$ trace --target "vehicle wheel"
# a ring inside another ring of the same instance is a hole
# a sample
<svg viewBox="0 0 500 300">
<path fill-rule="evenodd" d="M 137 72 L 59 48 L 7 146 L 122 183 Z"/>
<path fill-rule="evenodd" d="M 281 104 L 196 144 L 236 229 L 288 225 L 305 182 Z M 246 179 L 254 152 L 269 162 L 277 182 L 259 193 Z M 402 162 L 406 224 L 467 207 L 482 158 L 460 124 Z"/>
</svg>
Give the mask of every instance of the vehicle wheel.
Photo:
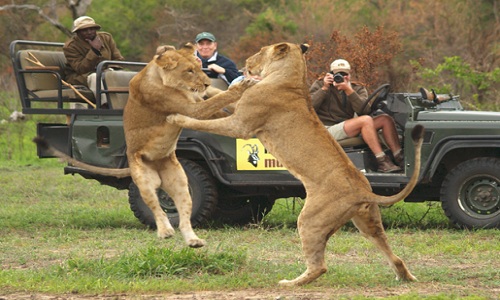
<svg viewBox="0 0 500 300">
<path fill-rule="evenodd" d="M 500 227 L 500 191 L 499 187 L 500 177 L 500 159 L 494 158 L 477 158 L 463 162 L 450 171 L 445 178 L 441 190 L 441 194 L 442 208 L 447 216 L 452 222 L 460 227 L 467 228 L 496 228 Z"/>
<path fill-rule="evenodd" d="M 193 161 L 183 159 L 179 159 L 186 173 L 189 184 L 189 189 L 192 199 L 192 208 L 191 223 L 194 228 L 210 219 L 217 205 L 217 201 L 218 195 L 215 183 L 211 175 L 203 168 Z M 152 212 L 142 199 L 137 186 L 132 182 L 129 187 L 129 199 L 130 207 L 136 217 L 144 224 L 148 226 L 152 229 L 156 229 L 156 224 Z M 179 223 L 179 215 L 173 200 L 168 195 L 165 191 L 158 189 L 157 194 L 159 198 L 160 205 L 167 215 L 172 226 L 178 227 Z"/>
<path fill-rule="evenodd" d="M 255 196 L 257 197 L 243 198 L 223 198 L 219 199 L 216 210 L 213 215 L 213 220 L 218 220 L 225 223 L 242 225 L 250 223 L 256 223 L 261 221 L 265 215 L 267 215 L 271 210 L 274 204 L 275 200 L 272 200 L 264 196 Z"/>
</svg>

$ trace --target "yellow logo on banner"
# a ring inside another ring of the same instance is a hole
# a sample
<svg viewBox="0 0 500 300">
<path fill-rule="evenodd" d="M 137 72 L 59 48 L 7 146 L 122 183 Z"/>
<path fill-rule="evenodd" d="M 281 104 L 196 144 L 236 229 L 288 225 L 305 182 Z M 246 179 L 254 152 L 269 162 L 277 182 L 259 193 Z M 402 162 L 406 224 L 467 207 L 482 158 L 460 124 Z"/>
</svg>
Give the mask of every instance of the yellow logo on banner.
<svg viewBox="0 0 500 300">
<path fill-rule="evenodd" d="M 272 154 L 268 153 L 262 143 L 256 138 L 246 140 L 242 139 L 236 139 L 236 152 L 237 170 L 287 170 Z"/>
</svg>

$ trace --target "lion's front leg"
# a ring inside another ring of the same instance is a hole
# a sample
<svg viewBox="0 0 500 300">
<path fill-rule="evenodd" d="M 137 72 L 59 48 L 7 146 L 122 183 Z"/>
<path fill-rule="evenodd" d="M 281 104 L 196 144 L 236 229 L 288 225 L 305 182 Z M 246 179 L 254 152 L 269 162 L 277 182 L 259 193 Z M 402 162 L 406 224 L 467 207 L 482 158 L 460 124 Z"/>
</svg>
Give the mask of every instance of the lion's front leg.
<svg viewBox="0 0 500 300">
<path fill-rule="evenodd" d="M 253 86 L 259 82 L 250 78 L 251 79 L 246 79 L 236 84 L 231 86 L 228 90 L 220 93 L 206 100 L 202 103 L 196 104 L 197 108 L 188 116 L 198 119 L 205 119 L 209 117 L 223 108 L 239 100 L 245 91 L 249 88 Z"/>
<path fill-rule="evenodd" d="M 167 116 L 167 122 L 174 125 L 185 128 L 196 130 L 203 131 L 235 138 L 242 138 L 246 139 L 250 138 L 254 135 L 252 131 L 248 128 L 238 121 L 236 115 L 232 115 L 228 117 L 218 119 L 208 120 L 199 120 L 186 116 L 178 114 L 175 114 Z"/>
</svg>

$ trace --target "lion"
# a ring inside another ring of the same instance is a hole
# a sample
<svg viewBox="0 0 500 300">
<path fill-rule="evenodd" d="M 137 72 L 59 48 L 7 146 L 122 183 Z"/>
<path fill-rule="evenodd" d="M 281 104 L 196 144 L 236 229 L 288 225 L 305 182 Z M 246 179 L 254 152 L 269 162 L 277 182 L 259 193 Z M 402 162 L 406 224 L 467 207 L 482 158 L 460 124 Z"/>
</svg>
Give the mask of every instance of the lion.
<svg viewBox="0 0 500 300">
<path fill-rule="evenodd" d="M 206 100 L 199 98 L 210 86 L 211 80 L 201 69 L 201 65 L 194 54 L 195 50 L 192 44 L 188 43 L 178 50 L 171 46 L 162 46 L 146 67 L 133 77 L 129 85 L 129 97 L 123 112 L 123 126 L 127 148 L 126 152 L 129 168 L 117 169 L 96 167 L 76 160 L 56 150 L 39 137 L 33 141 L 65 161 L 83 169 L 106 176 L 123 177 L 131 176 L 138 188 L 142 198 L 153 213 L 157 228 L 157 235 L 161 238 L 171 237 L 175 232 L 160 204 L 156 192 L 159 187 L 165 190 L 174 201 L 179 214 L 179 229 L 189 247 L 203 247 L 206 243 L 194 233 L 190 219 L 192 211 L 192 201 L 189 193 L 187 177 L 175 154 L 176 145 L 182 128 L 166 122 L 166 115 L 177 113 L 203 119 L 208 117 L 226 115 L 221 109 L 238 99 L 244 90 L 253 84 L 251 80 L 246 80 L 224 92 L 214 91 L 215 96 Z"/>
<path fill-rule="evenodd" d="M 169 123 L 186 128 L 246 139 L 256 136 L 271 153 L 296 177 L 303 183 L 307 196 L 297 222 L 307 268 L 305 272 L 293 280 L 280 280 L 280 285 L 300 285 L 309 283 L 327 271 L 324 257 L 326 243 L 335 232 L 349 220 L 385 254 L 398 279 L 412 281 L 416 279 L 410 272 L 403 261 L 392 252 L 385 234 L 378 205 L 391 205 L 405 198 L 412 191 L 418 180 L 420 165 L 420 153 L 423 137 L 423 126 L 417 125 L 411 134 L 415 145 L 415 170 L 405 188 L 394 196 L 381 196 L 374 194 L 367 179 L 354 165 L 337 142 L 332 137 L 324 127 L 312 108 L 306 77 L 306 65 L 303 53 L 308 47 L 287 43 L 279 43 L 264 47 L 257 53 L 246 60 L 246 70 L 250 76 L 262 77 L 261 81 L 246 90 L 236 104 L 234 113 L 227 117 L 211 120 L 198 120 L 192 117 L 180 114 L 172 114 L 167 117 Z"/>
</svg>

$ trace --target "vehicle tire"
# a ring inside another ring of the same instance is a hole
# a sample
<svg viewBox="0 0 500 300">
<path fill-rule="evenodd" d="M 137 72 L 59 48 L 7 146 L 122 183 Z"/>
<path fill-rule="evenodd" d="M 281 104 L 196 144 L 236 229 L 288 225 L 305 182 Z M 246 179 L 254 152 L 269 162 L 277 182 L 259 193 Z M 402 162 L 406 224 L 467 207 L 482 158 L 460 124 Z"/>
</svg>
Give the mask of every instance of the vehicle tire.
<svg viewBox="0 0 500 300">
<path fill-rule="evenodd" d="M 192 161 L 183 159 L 179 159 L 184 169 L 188 179 L 189 185 L 189 189 L 192 199 L 192 209 L 191 222 L 193 227 L 199 226 L 209 220 L 217 205 L 218 194 L 216 185 L 211 175 L 206 170 L 196 163 Z M 152 229 L 156 229 L 156 225 L 152 211 L 149 208 L 144 202 L 135 183 L 131 182 L 129 189 L 129 199 L 130 207 L 136 217 L 144 224 L 148 226 Z M 165 191 L 158 189 L 157 193 L 159 198 L 160 205 L 167 215 L 172 226 L 178 227 L 179 223 L 179 215 L 173 200 L 168 195 Z"/>
<path fill-rule="evenodd" d="M 265 215 L 267 215 L 271 210 L 274 204 L 275 200 L 272 200 L 265 196 L 246 197 L 223 198 L 219 199 L 216 210 L 213 215 L 213 219 L 229 224 L 242 225 L 250 223 L 257 223 L 261 221 Z"/>
<path fill-rule="evenodd" d="M 441 190 L 441 197 L 442 207 L 447 217 L 456 225 L 462 228 L 500 228 L 500 159 L 496 158 L 476 158 L 461 163 L 449 172 L 444 179 Z"/>
</svg>

